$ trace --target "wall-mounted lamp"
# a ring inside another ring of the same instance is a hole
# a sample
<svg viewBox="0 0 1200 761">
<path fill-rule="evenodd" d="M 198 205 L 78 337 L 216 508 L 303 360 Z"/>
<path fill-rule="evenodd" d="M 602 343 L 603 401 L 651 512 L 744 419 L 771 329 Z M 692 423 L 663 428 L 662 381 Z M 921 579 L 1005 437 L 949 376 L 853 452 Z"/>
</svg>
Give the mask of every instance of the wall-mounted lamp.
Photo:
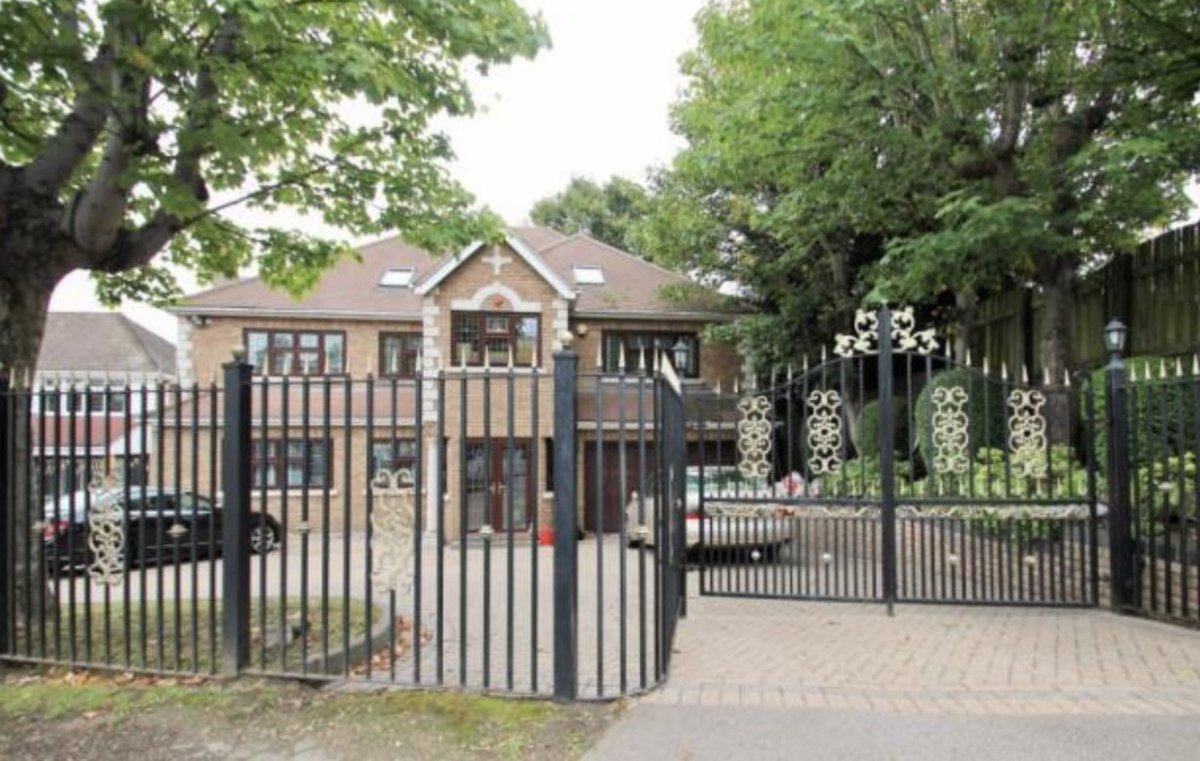
<svg viewBox="0 0 1200 761">
<path fill-rule="evenodd" d="M 585 337 L 587 334 L 589 329 L 586 324 L 581 323 L 577 325 L 576 330 L 577 335 L 581 338 Z"/>
</svg>

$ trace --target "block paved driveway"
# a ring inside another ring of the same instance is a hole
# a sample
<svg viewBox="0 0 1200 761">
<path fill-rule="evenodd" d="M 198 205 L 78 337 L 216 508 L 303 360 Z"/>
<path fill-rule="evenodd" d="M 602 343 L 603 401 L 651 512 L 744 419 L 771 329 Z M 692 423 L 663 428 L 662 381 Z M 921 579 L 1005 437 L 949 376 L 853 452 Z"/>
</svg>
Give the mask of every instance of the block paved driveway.
<svg viewBox="0 0 1200 761">
<path fill-rule="evenodd" d="M 1011 758 L 1018 755 L 1039 758 L 1200 758 L 1200 631 L 1093 610 L 902 605 L 890 619 L 881 605 L 692 597 L 688 619 L 680 623 L 670 679 L 665 687 L 636 702 L 593 751 L 592 758 L 953 758 Z"/>
</svg>

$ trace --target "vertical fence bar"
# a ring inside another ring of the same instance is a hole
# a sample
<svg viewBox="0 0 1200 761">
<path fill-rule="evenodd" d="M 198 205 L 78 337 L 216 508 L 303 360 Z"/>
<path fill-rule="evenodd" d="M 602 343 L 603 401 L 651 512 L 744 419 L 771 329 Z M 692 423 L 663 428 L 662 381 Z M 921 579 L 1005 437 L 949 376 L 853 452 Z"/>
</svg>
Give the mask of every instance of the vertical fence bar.
<svg viewBox="0 0 1200 761">
<path fill-rule="evenodd" d="M 1136 605 L 1135 559 L 1131 535 L 1131 517 L 1129 497 L 1130 465 L 1128 449 L 1128 413 L 1125 383 L 1125 366 L 1119 354 L 1115 353 L 1106 369 L 1106 408 L 1108 412 L 1107 429 L 1109 493 L 1108 529 L 1109 533 L 1112 594 L 1112 604 L 1115 610 L 1132 610 Z"/>
<path fill-rule="evenodd" d="M 225 390 L 222 483 L 224 501 L 222 531 L 223 602 L 222 649 L 222 671 L 228 675 L 235 675 L 248 664 L 250 652 L 250 571 L 249 552 L 250 508 L 250 381 L 253 367 L 246 362 L 244 352 L 239 350 L 232 361 L 223 365 Z"/>
<path fill-rule="evenodd" d="M 576 484 L 577 414 L 576 390 L 578 355 L 565 344 L 563 349 L 554 353 L 554 492 L 555 496 L 554 599 L 554 698 L 559 701 L 573 701 L 577 694 L 578 602 L 576 582 L 578 569 Z"/>
</svg>

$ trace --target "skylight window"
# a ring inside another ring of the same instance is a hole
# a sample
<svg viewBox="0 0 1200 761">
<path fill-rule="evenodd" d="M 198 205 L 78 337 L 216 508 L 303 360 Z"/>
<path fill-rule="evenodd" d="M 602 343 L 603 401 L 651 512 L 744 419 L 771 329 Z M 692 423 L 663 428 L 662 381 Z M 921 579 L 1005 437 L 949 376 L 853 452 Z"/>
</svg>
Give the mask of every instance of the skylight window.
<svg viewBox="0 0 1200 761">
<path fill-rule="evenodd" d="M 573 267 L 575 283 L 578 285 L 604 285 L 606 282 L 604 272 L 599 266 L 583 265 L 577 265 Z"/>
<path fill-rule="evenodd" d="M 408 287 L 412 284 L 415 272 L 414 268 L 394 268 L 385 270 L 378 284 L 385 287 Z"/>
</svg>

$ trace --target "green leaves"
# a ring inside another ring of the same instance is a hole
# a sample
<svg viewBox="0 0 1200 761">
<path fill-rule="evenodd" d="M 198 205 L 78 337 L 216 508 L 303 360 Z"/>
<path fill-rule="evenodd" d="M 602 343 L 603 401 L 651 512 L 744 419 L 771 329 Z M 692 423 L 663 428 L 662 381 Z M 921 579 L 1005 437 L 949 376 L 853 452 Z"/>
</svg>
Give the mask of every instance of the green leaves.
<svg viewBox="0 0 1200 761">
<path fill-rule="evenodd" d="M 642 243 L 634 234 L 635 227 L 650 211 L 652 200 L 647 190 L 636 182 L 615 176 L 602 186 L 586 178 L 574 177 L 562 192 L 536 202 L 530 212 L 532 221 L 567 235 L 584 232 L 619 249 L 635 253 L 644 253 Z"/>
<path fill-rule="evenodd" d="M 688 144 L 656 182 L 661 196 L 640 231 L 650 254 L 740 284 L 777 330 L 746 330 L 749 336 L 779 335 L 775 342 L 746 348 L 794 357 L 845 324 L 850 308 L 863 301 L 972 302 L 984 292 L 1033 282 L 1059 287 L 1085 258 L 1128 245 L 1150 225 L 1166 224 L 1181 210 L 1183 181 L 1200 165 L 1200 119 L 1193 99 L 1200 77 L 1181 74 L 1179 53 L 1162 53 L 1167 37 L 1176 50 L 1198 51 L 1194 8 L 1186 0 L 1146 3 L 1136 0 L 1065 0 L 1053 3 L 997 3 L 986 0 L 813 0 L 801 10 L 784 0 L 753 0 L 709 7 L 698 18 L 699 46 L 681 60 L 690 85 L 673 112 L 673 124 Z"/>
<path fill-rule="evenodd" d="M 347 239 L 394 232 L 445 253 L 473 238 L 494 236 L 501 225 L 447 174 L 450 146 L 430 125 L 437 116 L 470 114 L 475 106 L 463 72 L 534 55 L 550 41 L 544 23 L 513 0 L 410 1 L 364 0 L 352 3 L 281 3 L 270 0 L 115 0 L 93 5 L 57 0 L 14 0 L 5 4 L 6 23 L 0 29 L 0 171 L 40 160 L 59 161 L 53 135 L 71 122 L 81 91 L 95 91 L 102 99 L 103 137 L 82 135 L 84 160 L 65 163 L 74 173 L 48 202 L 66 210 L 76 192 L 111 199 L 114 182 L 121 202 L 88 209 L 113 215 L 113 228 L 127 231 L 110 248 L 68 239 L 76 266 L 103 268 L 99 291 L 109 301 L 141 296 L 161 303 L 178 294 L 168 270 L 147 265 L 168 239 L 131 233 L 164 218 L 175 235 L 167 260 L 195 270 L 202 282 L 256 264 L 268 282 L 300 295 L 347 247 L 263 224 L 241 228 L 224 211 L 243 204 L 313 216 L 343 231 Z M 103 152 L 121 171 L 114 181 L 96 175 Z M 153 241 L 149 248 L 119 247 L 131 240 Z M 71 237 L 70 217 L 61 226 Z"/>
</svg>

